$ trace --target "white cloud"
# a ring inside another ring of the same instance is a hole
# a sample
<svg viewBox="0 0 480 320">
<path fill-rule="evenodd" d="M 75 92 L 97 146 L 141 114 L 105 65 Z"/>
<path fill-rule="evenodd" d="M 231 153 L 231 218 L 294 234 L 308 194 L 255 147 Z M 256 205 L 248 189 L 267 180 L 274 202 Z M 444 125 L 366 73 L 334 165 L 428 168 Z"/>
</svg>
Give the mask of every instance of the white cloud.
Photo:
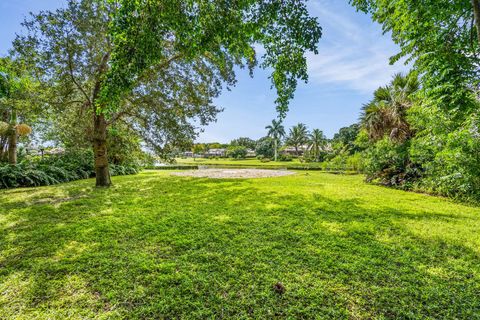
<svg viewBox="0 0 480 320">
<path fill-rule="evenodd" d="M 405 71 L 407 68 L 401 61 L 394 65 L 389 65 L 389 57 L 396 53 L 398 49 L 386 34 L 382 36 L 380 26 L 364 21 L 366 17 L 361 17 L 362 13 L 355 12 L 353 8 L 347 6 L 338 7 L 339 3 L 323 0 L 310 3 L 311 13 L 318 16 L 324 35 L 320 42 L 318 55 L 307 55 L 310 79 L 319 84 L 331 84 L 345 86 L 362 93 L 368 93 L 387 83 L 395 72 Z"/>
</svg>

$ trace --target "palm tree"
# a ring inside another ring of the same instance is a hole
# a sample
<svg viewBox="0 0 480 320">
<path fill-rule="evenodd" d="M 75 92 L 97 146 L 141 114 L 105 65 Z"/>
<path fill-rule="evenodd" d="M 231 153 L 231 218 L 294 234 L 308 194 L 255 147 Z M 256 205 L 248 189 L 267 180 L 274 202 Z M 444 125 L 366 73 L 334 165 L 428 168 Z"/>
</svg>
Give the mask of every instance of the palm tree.
<svg viewBox="0 0 480 320">
<path fill-rule="evenodd" d="M 406 119 L 407 111 L 413 104 L 413 94 L 419 90 L 420 86 L 417 74 L 412 72 L 407 75 L 396 74 L 388 86 L 378 88 L 374 93 L 374 98 L 368 103 L 363 106 L 361 120 L 362 125 L 368 133 L 370 139 L 374 141 L 380 140 L 387 135 L 393 140 L 401 143 L 411 137 L 413 133 Z"/>
<path fill-rule="evenodd" d="M 299 153 L 299 147 L 307 143 L 308 141 L 308 130 L 306 126 L 302 123 L 300 123 L 295 126 L 294 126 L 289 130 L 289 134 L 287 138 L 287 142 L 295 148 L 296 154 L 298 157 Z"/>
<path fill-rule="evenodd" d="M 321 152 L 324 145 L 325 145 L 326 139 L 325 135 L 323 133 L 320 129 L 315 129 L 308 135 L 309 141 L 309 149 L 313 156 L 316 161 L 319 161 Z"/>
<path fill-rule="evenodd" d="M 277 120 L 273 119 L 271 124 L 265 127 L 268 131 L 267 135 L 273 139 L 274 143 L 274 160 L 277 161 L 278 153 L 278 145 L 281 139 L 281 138 L 285 136 L 285 130 L 283 125 L 282 124 L 281 120 Z"/>
</svg>

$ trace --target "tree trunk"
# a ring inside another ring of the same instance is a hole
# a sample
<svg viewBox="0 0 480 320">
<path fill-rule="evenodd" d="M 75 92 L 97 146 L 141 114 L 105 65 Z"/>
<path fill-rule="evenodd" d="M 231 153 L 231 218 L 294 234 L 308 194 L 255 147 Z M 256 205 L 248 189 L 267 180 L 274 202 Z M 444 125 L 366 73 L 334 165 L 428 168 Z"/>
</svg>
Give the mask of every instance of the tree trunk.
<svg viewBox="0 0 480 320">
<path fill-rule="evenodd" d="M 98 114 L 100 115 L 95 114 L 94 118 L 93 148 L 95 160 L 96 184 L 97 187 L 109 187 L 111 184 L 107 154 L 106 137 L 107 139 L 107 124 L 104 114 Z"/>
<path fill-rule="evenodd" d="M 472 0 L 472 4 L 474 13 L 474 17 L 477 34 L 477 40 L 479 43 L 480 45 L 480 0 Z"/>
<path fill-rule="evenodd" d="M 274 160 L 276 163 L 278 156 L 278 141 L 276 138 L 274 141 Z"/>
<path fill-rule="evenodd" d="M 8 136 L 6 135 L 2 137 L 0 137 L 0 162 L 9 160 L 8 159 Z"/>
<path fill-rule="evenodd" d="M 17 113 L 15 109 L 12 109 L 11 113 L 10 124 L 9 132 L 8 145 L 8 156 L 9 162 L 12 166 L 17 164 L 17 143 L 18 137 L 15 126 L 16 126 L 17 118 Z"/>
<path fill-rule="evenodd" d="M 8 159 L 10 164 L 12 165 L 16 165 L 17 163 L 17 137 L 18 137 L 14 126 L 11 126 L 9 135 L 8 146 Z"/>
</svg>

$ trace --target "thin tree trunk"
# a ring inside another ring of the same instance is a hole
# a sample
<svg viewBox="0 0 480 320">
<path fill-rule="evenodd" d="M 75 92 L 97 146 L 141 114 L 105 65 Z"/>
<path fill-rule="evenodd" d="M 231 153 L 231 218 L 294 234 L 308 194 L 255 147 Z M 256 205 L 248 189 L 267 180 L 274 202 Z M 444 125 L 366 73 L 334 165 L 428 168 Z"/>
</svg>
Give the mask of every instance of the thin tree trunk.
<svg viewBox="0 0 480 320">
<path fill-rule="evenodd" d="M 0 136 L 0 162 L 4 161 L 8 161 L 8 142 L 9 138 L 8 131 L 2 136 Z M 1 116 L 0 120 L 5 122 L 8 123 L 9 119 L 8 114 L 5 110 Z"/>
<path fill-rule="evenodd" d="M 107 137 L 107 124 L 104 114 L 98 114 L 100 115 L 95 114 L 94 118 L 93 148 L 95 160 L 96 184 L 97 187 L 108 187 L 111 185 L 111 181 L 108 162 L 106 141 Z"/>
<path fill-rule="evenodd" d="M 0 137 L 0 162 L 5 161 L 7 161 L 8 157 L 8 136 L 6 135 L 2 137 Z"/>
<path fill-rule="evenodd" d="M 17 120 L 17 114 L 16 110 L 12 109 L 10 123 L 9 135 L 8 144 L 8 156 L 9 162 L 12 166 L 17 164 L 17 142 L 18 138 L 17 133 L 15 128 Z"/>
<path fill-rule="evenodd" d="M 278 140 L 276 139 L 274 139 L 274 160 L 276 163 L 278 156 Z"/>
<path fill-rule="evenodd" d="M 477 34 L 477 40 L 479 43 L 480 45 L 480 0 L 472 0 L 472 4 L 474 13 L 474 17 Z"/>
<path fill-rule="evenodd" d="M 10 164 L 12 165 L 16 165 L 17 163 L 17 134 L 14 126 L 11 126 L 8 144 L 8 159 Z"/>
</svg>

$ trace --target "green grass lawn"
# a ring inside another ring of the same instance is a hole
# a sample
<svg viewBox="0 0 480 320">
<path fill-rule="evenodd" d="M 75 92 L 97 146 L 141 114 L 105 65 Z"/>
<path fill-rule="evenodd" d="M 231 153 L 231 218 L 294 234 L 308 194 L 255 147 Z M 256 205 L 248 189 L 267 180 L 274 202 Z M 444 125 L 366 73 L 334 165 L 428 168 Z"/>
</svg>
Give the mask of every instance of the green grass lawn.
<svg viewBox="0 0 480 320">
<path fill-rule="evenodd" d="M 364 184 L 362 176 L 346 176 L 315 172 L 299 172 L 294 176 L 247 180 L 190 178 L 170 176 L 170 172 L 148 171 L 136 176 L 114 177 L 112 189 L 94 189 L 92 179 L 50 187 L 0 191 L 0 319 L 361 319 L 480 319 L 480 208 L 457 204 L 445 199 Z M 272 288 L 279 281 L 287 290 L 281 295 Z"/>
<path fill-rule="evenodd" d="M 206 165 L 244 166 L 265 167 L 289 167 L 294 166 L 317 167 L 321 167 L 322 163 L 302 163 L 297 159 L 292 159 L 292 161 L 286 161 L 282 162 L 280 161 L 274 162 L 276 161 L 262 162 L 255 158 L 242 159 L 240 160 L 225 158 L 212 159 L 200 158 L 192 159 L 194 158 L 177 158 L 176 161 L 179 164 Z"/>
</svg>

